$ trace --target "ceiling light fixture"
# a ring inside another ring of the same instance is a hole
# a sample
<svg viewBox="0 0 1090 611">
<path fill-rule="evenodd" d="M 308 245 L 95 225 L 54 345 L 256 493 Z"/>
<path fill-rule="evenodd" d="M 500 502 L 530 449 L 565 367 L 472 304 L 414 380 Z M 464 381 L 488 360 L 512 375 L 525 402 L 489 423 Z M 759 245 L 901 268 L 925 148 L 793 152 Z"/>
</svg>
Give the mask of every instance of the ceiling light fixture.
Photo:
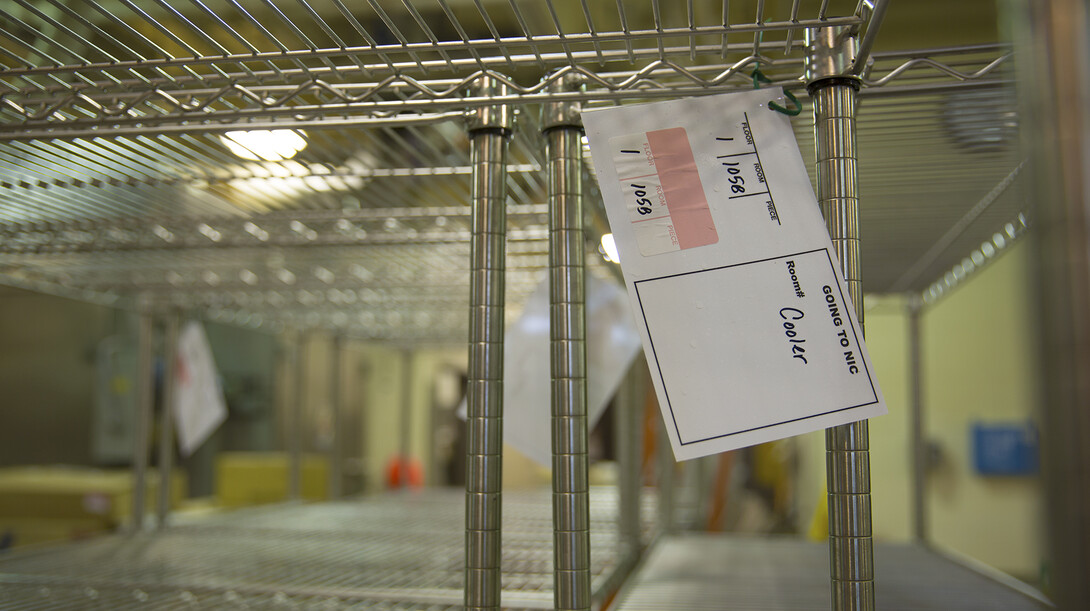
<svg viewBox="0 0 1090 611">
<path fill-rule="evenodd" d="M 292 158 L 296 154 L 308 146 L 302 130 L 273 130 L 230 131 L 220 136 L 221 140 L 233 154 L 246 160 L 275 162 Z"/>
</svg>

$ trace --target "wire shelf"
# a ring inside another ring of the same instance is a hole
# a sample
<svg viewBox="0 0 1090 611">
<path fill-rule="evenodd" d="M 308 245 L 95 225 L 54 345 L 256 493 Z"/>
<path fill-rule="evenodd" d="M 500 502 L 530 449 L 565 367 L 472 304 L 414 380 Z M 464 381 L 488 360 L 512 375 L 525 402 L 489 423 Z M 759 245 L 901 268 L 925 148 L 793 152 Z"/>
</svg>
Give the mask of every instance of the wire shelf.
<svg viewBox="0 0 1090 611">
<path fill-rule="evenodd" d="M 109 305 L 131 306 L 138 295 L 152 295 L 153 306 L 207 312 L 213 319 L 253 326 L 324 328 L 359 337 L 396 341 L 456 342 L 465 336 L 468 295 L 470 160 L 463 128 L 450 122 L 431 126 L 312 134 L 310 146 L 294 160 L 262 163 L 230 159 L 215 136 L 169 136 L 0 144 L 0 181 L 23 196 L 0 208 L 1 268 L 7 284 Z M 523 112 L 509 158 L 508 188 L 510 196 L 508 300 L 513 312 L 542 279 L 547 263 L 547 215 L 536 113 Z M 27 172 L 51 170 L 35 184 L 26 183 Z M 604 275 L 604 263 L 598 258 L 591 263 Z"/>
<path fill-rule="evenodd" d="M 284 505 L 240 511 L 217 517 L 186 521 L 158 533 L 108 537 L 41 551 L 18 553 L 0 562 L 0 608 L 21 604 L 37 609 L 88 608 L 278 608 L 439 610 L 461 607 L 463 573 L 464 491 L 433 489 L 417 493 L 391 494 L 361 500 L 307 505 Z M 552 517 L 549 493 L 544 491 L 504 493 L 504 596 L 509 609 L 550 608 L 552 601 Z M 621 566 L 622 554 L 617 531 L 617 494 L 612 489 L 594 488 L 591 494 L 593 586 L 600 598 Z M 653 500 L 645 494 L 643 524 L 648 537 L 653 527 Z"/>
<path fill-rule="evenodd" d="M 638 1 L 370 0 L 349 6 L 341 0 L 117 1 L 14 0 L 0 11 L 0 274 L 8 285 L 128 308 L 143 294 L 156 306 L 203 311 L 216 320 L 258 327 L 324 328 L 355 336 L 392 341 L 458 341 L 465 337 L 471 163 L 462 114 L 477 105 L 511 104 L 517 117 L 508 161 L 509 233 L 508 311 L 514 314 L 542 278 L 548 246 L 539 105 L 547 101 L 578 101 L 589 107 L 750 89 L 757 65 L 777 86 L 797 90 L 804 103 L 805 30 L 817 26 L 841 26 L 868 35 L 872 1 L 802 0 L 751 3 Z M 942 235 L 1021 163 L 1011 145 L 1010 50 L 1000 43 L 873 53 L 859 69 L 864 86 L 859 122 L 864 280 L 869 291 L 922 289 L 996 225 L 1021 211 L 1019 192 L 1013 188 L 927 268 L 907 274 Z M 244 161 L 227 150 L 220 136 L 228 130 L 286 128 L 302 131 L 308 146 L 289 161 Z M 486 74 L 510 85 L 505 97 L 481 97 L 474 86 Z M 583 89 L 558 94 L 549 85 L 575 72 L 583 77 Z M 812 125 L 803 118 L 795 123 L 804 156 L 811 157 Z M 608 228 L 600 217 L 588 238 L 590 249 Z M 614 274 L 599 257 L 588 257 L 596 275 Z M 584 181 L 588 202 L 600 200 L 593 179 Z M 958 117 L 958 108 L 986 111 Z"/>
<path fill-rule="evenodd" d="M 622 0 L 615 3 L 487 1 L 483 2 L 358 2 L 350 8 L 340 0 L 301 0 L 290 6 L 285 2 L 186 3 L 166 0 L 139 4 L 125 0 L 114 6 L 91 0 L 79 3 L 16 1 L 17 6 L 0 13 L 0 34 L 8 40 L 0 60 L 0 114 L 5 122 L 23 123 L 26 127 L 182 124 L 192 119 L 206 128 L 215 121 L 269 119 L 349 113 L 388 119 L 409 110 L 475 103 L 461 99 L 480 72 L 507 72 L 513 83 L 533 81 L 521 94 L 539 93 L 541 76 L 565 68 L 583 71 L 606 90 L 633 90 L 645 86 L 638 73 L 664 67 L 680 70 L 713 61 L 739 65 L 791 55 L 803 47 L 803 29 L 829 25 L 861 27 L 870 4 L 848 0 L 797 2 L 728 9 L 728 3 L 668 3 Z M 633 75 L 616 83 L 595 74 L 617 68 Z"/>
<path fill-rule="evenodd" d="M 828 574 L 829 554 L 828 545 L 783 538 L 770 538 L 671 536 L 660 541 L 619 599 L 618 611 L 674 609 L 678 611 L 721 610 L 818 611 L 829 608 L 831 598 Z M 998 611 L 1037 611 L 1053 608 L 1041 594 L 1020 583 L 1010 585 L 998 582 L 929 550 L 912 545 L 875 544 L 876 607 L 889 610 Z"/>
<path fill-rule="evenodd" d="M 335 84 L 312 80 L 296 85 L 248 85 L 237 81 L 222 88 L 186 91 L 144 90 L 127 94 L 70 94 L 49 102 L 29 98 L 20 105 L 10 97 L 0 99 L 0 119 L 9 124 L 0 140 L 54 138 L 91 138 L 99 136 L 135 136 L 151 130 L 158 133 L 206 133 L 240 129 L 368 127 L 374 125 L 409 125 L 449 120 L 461 110 L 494 103 L 527 104 L 554 101 L 611 102 L 711 94 L 752 88 L 752 70 L 758 66 L 778 86 L 801 88 L 805 64 L 803 57 L 769 59 L 755 54 L 722 64 L 687 66 L 668 59 L 656 59 L 645 65 L 596 70 L 580 64 L 567 65 L 528 84 L 489 67 L 454 79 L 415 79 L 399 73 L 378 81 Z M 886 69 L 877 75 L 872 67 L 863 83 L 872 88 L 888 86 L 895 91 L 925 86 L 934 90 L 948 90 L 967 85 L 996 84 L 986 78 L 1009 59 L 1009 53 L 1003 51 L 977 62 L 966 64 L 959 58 L 903 56 L 883 56 Z M 501 97 L 475 97 L 475 84 L 488 75 L 508 85 L 511 93 Z M 549 91 L 551 84 L 575 74 L 585 82 L 583 91 L 560 93 Z M 698 48 L 699 57 L 716 56 L 715 48 Z"/>
<path fill-rule="evenodd" d="M 861 255 L 863 286 L 872 293 L 898 293 L 922 290 L 985 240 L 999 227 L 1026 210 L 1027 201 L 1020 175 L 1025 159 L 1019 149 L 1019 119 L 1013 89 L 1009 84 L 935 92 L 922 83 L 916 88 L 893 95 L 878 95 L 861 101 L 856 130 L 859 174 Z M 812 126 L 795 122 L 795 134 L 811 174 L 811 183 L 816 184 L 813 161 L 814 137 Z M 992 75 L 1002 82 L 1010 66 L 1005 64 Z M 812 111 L 805 100 L 803 114 Z"/>
<path fill-rule="evenodd" d="M 368 1 L 350 9 L 340 0 L 300 0 L 293 5 L 268 0 L 209 4 L 160 0 L 140 5 L 126 0 L 116 6 L 88 0 L 81 4 L 17 0 L 18 7 L 0 13 L 0 33 L 7 41 L 0 56 L 0 123 L 8 124 L 0 139 L 190 132 L 201 133 L 238 128 L 359 126 L 449 119 L 455 112 L 497 100 L 473 96 L 473 86 L 483 75 L 493 75 L 510 85 L 512 94 L 502 100 L 522 104 L 562 99 L 608 100 L 674 97 L 751 87 L 750 70 L 758 65 L 777 84 L 800 86 L 805 66 L 805 30 L 824 25 L 864 30 L 872 2 L 834 0 L 739 4 L 706 2 L 666 3 L 629 0 L 596 3 L 553 0 L 530 3 L 498 0 L 473 2 Z M 881 70 L 869 69 L 865 83 L 874 88 L 930 70 L 958 80 L 979 79 L 1005 58 L 1002 53 L 970 68 L 937 52 L 923 57 L 918 52 L 897 57 L 887 54 Z M 548 92 L 548 85 L 572 71 L 585 77 L 585 92 L 562 94 Z"/>
</svg>

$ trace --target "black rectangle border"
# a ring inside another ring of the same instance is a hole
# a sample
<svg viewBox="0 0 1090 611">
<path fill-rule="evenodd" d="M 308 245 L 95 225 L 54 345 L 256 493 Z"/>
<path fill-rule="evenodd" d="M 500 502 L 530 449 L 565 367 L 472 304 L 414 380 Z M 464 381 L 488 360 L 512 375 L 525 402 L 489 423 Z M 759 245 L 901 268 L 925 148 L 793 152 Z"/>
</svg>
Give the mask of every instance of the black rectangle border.
<svg viewBox="0 0 1090 611">
<path fill-rule="evenodd" d="M 877 391 L 866 359 L 862 359 L 862 364 L 875 399 L 872 401 L 802 417 L 773 423 L 752 428 L 689 441 L 683 441 L 677 422 L 655 348 L 653 339 L 639 292 L 639 285 L 643 283 L 720 270 L 752 264 L 761 263 L 816 253 L 824 252 L 834 274 L 840 274 L 828 248 L 820 248 L 811 250 L 739 263 L 643 279 L 633 282 L 644 326 L 647 333 L 659 378 L 679 443 L 683 446 L 715 440 L 829 415 L 878 403 Z M 854 307 L 854 302 L 845 298 L 840 282 L 837 282 L 837 291 L 845 308 L 850 304 Z M 863 344 L 858 340 L 858 332 L 852 318 L 848 317 L 856 344 L 862 348 Z"/>
</svg>

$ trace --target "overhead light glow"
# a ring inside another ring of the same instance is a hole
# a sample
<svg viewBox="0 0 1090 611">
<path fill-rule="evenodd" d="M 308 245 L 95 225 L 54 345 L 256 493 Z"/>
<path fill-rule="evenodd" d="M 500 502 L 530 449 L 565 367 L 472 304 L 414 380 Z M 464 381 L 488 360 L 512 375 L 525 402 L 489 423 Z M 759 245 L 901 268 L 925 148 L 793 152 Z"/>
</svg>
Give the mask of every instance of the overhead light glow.
<svg viewBox="0 0 1090 611">
<path fill-rule="evenodd" d="M 619 256 L 613 235 L 610 233 L 602 235 L 600 246 L 600 251 L 602 254 L 608 261 L 619 264 Z"/>
<path fill-rule="evenodd" d="M 233 154 L 244 159 L 259 161 L 263 160 L 273 162 L 289 159 L 308 145 L 300 130 L 251 130 L 249 131 L 230 131 L 220 136 L 221 140 Z"/>
</svg>

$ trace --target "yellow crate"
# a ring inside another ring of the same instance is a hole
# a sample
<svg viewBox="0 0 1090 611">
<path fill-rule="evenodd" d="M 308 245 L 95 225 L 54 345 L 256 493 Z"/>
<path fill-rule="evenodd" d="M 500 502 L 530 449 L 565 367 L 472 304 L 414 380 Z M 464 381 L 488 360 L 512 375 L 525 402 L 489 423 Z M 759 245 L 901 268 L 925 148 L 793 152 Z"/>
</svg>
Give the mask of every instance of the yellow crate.
<svg viewBox="0 0 1090 611">
<path fill-rule="evenodd" d="M 0 518 L 0 544 L 15 547 L 49 543 L 70 542 L 110 532 L 100 519 L 45 519 L 11 518 Z"/>
<path fill-rule="evenodd" d="M 288 471 L 289 459 L 286 453 L 225 452 L 218 455 L 216 461 L 216 495 L 218 503 L 225 507 L 238 507 L 278 502 L 288 499 Z M 304 500 L 324 500 L 329 498 L 329 463 L 327 457 L 307 454 L 303 456 L 301 467 L 301 493 Z"/>
<path fill-rule="evenodd" d="M 111 531 L 131 517 L 133 478 L 130 470 L 103 470 L 87 468 L 33 466 L 0 469 L 0 543 L 7 542 L 15 545 L 70 540 Z M 177 507 L 185 497 L 186 483 L 185 473 L 174 471 L 171 484 L 171 507 Z M 151 511 L 157 502 L 159 478 L 157 472 L 148 472 L 146 506 Z"/>
</svg>

